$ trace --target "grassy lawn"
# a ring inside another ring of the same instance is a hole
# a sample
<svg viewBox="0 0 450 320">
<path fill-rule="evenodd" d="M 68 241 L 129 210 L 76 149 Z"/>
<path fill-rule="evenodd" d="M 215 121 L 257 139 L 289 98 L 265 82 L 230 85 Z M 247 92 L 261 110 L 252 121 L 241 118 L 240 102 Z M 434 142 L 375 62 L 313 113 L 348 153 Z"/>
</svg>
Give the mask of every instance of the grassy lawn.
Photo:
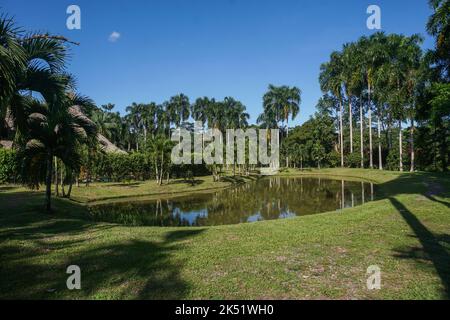
<svg viewBox="0 0 450 320">
<path fill-rule="evenodd" d="M 195 228 L 128 227 L 112 224 L 94 223 L 84 219 L 85 202 L 100 201 L 134 195 L 158 196 L 163 193 L 171 194 L 206 190 L 212 187 L 225 188 L 235 181 L 213 183 L 210 177 L 204 178 L 194 186 L 180 180 L 160 188 L 154 182 L 122 184 L 97 184 L 90 187 L 74 187 L 73 195 L 77 202 L 63 199 L 55 199 L 55 213 L 52 217 L 42 212 L 43 194 L 14 187 L 0 187 L 0 298 L 89 299 L 134 299 L 139 298 L 182 299 L 366 299 L 388 298 L 393 299 L 450 299 L 450 176 L 441 174 L 380 172 L 373 170 L 343 169 L 326 169 L 301 172 L 292 170 L 280 175 L 318 174 L 369 180 L 378 183 L 383 199 L 345 210 L 290 219 L 224 226 Z M 70 291 L 66 287 L 66 267 L 72 264 L 80 266 L 82 274 L 82 289 Z M 367 267 L 371 265 L 378 265 L 382 272 L 381 290 L 366 290 Z"/>
</svg>

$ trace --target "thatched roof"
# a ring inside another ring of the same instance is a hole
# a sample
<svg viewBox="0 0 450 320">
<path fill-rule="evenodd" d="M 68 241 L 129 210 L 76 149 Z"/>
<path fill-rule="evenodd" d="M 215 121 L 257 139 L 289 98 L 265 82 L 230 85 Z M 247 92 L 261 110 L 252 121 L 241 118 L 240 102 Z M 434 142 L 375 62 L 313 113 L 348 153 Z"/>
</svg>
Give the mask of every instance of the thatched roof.
<svg viewBox="0 0 450 320">
<path fill-rule="evenodd" d="M 0 148 L 11 149 L 12 149 L 13 143 L 13 141 L 7 140 L 0 140 Z"/>
<path fill-rule="evenodd" d="M 98 133 L 97 138 L 99 142 L 103 147 L 104 151 L 107 153 L 115 153 L 126 154 L 128 153 L 124 151 L 119 148 L 109 141 L 107 138 L 100 134 L 99 135 Z"/>
</svg>

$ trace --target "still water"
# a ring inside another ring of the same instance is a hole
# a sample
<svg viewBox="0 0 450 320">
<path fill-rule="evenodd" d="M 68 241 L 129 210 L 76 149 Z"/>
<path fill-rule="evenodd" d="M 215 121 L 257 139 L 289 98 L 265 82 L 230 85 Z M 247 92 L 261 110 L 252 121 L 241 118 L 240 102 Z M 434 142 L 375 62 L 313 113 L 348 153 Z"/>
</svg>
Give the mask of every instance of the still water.
<svg viewBox="0 0 450 320">
<path fill-rule="evenodd" d="M 145 201 L 139 201 L 99 205 L 90 207 L 90 215 L 93 220 L 118 223 L 129 225 L 162 226 L 204 226 L 232 224 L 287 218 L 330 211 L 338 211 L 344 208 L 356 206 L 374 199 L 376 190 L 372 183 L 304 177 L 298 178 L 267 177 L 259 180 L 216 192 L 168 199 Z"/>
</svg>

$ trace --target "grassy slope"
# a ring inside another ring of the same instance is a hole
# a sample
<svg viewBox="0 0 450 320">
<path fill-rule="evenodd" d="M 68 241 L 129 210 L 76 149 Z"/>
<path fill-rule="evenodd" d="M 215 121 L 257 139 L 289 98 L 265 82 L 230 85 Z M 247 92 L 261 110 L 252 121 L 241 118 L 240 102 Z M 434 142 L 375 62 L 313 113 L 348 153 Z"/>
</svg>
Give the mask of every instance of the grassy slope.
<svg viewBox="0 0 450 320">
<path fill-rule="evenodd" d="M 448 176 L 419 173 L 403 174 L 353 169 L 331 169 L 306 173 L 366 178 L 380 183 L 385 199 L 342 211 L 282 220 L 236 225 L 201 228 L 126 227 L 112 224 L 92 223 L 82 219 L 84 208 L 79 204 L 64 200 L 56 200 L 56 216 L 50 217 L 41 212 L 42 194 L 13 189 L 0 189 L 0 298 L 194 298 L 229 298 L 233 299 L 274 298 L 300 299 L 305 298 L 450 298 L 450 180 Z M 125 188 L 98 186 L 76 191 L 77 198 L 87 201 L 108 195 L 118 188 L 114 195 L 131 192 Z M 70 291 L 66 289 L 66 267 L 71 264 L 80 265 L 82 272 L 82 290 Z M 366 268 L 375 263 L 382 270 L 382 289 L 373 291 L 366 290 Z M 179 183 L 178 188 L 191 190 L 190 186 Z M 208 180 L 196 188 L 209 186 Z M 291 176 L 299 172 L 282 173 Z"/>
</svg>

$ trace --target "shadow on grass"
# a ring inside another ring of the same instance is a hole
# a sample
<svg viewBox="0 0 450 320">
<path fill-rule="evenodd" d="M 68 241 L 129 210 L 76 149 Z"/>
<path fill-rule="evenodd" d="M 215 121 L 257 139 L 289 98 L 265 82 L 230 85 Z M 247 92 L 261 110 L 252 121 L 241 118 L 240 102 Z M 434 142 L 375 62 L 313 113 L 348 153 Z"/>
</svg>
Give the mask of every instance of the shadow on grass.
<svg viewBox="0 0 450 320">
<path fill-rule="evenodd" d="M 183 179 L 171 180 L 169 183 L 169 185 L 185 184 L 187 185 L 194 186 L 203 184 L 205 181 L 206 180 L 196 178 L 195 180 Z"/>
<path fill-rule="evenodd" d="M 62 199 L 54 199 L 56 215 L 49 215 L 35 209 L 43 207 L 37 204 L 44 200 L 42 194 L 27 194 L 27 202 L 24 198 L 24 193 L 0 195 L 0 200 L 16 201 L 18 208 L 7 212 L 2 210 L 0 217 L 0 254 L 1 258 L 0 271 L 0 298 L 37 298 L 41 299 L 76 298 L 116 298 L 139 299 L 180 299 L 186 296 L 190 286 L 180 276 L 184 261 L 174 259 L 174 253 L 183 249 L 186 240 L 202 233 L 204 229 L 169 230 L 156 235 L 149 229 L 149 236 L 152 240 L 135 239 L 121 233 L 129 231 L 119 226 L 93 223 L 74 217 L 84 214 L 85 207 Z M 66 268 L 70 265 L 78 265 L 81 269 L 82 289 L 70 291 L 66 286 L 67 275 Z M 72 218 L 68 211 L 72 211 Z"/>
<path fill-rule="evenodd" d="M 450 236 L 446 234 L 437 237 L 424 225 L 421 222 L 417 217 L 400 202 L 397 199 L 390 197 L 390 201 L 410 227 L 421 244 L 423 248 L 414 247 L 398 250 L 397 251 L 396 257 L 403 258 L 413 259 L 417 261 L 431 261 L 436 271 L 439 276 L 444 287 L 443 295 L 447 298 L 450 298 L 450 255 L 446 248 L 439 243 L 441 242 L 445 242 L 450 245 Z"/>
<path fill-rule="evenodd" d="M 409 226 L 420 243 L 422 247 L 409 247 L 396 249 L 395 257 L 409 259 L 413 259 L 419 262 L 431 262 L 433 265 L 444 287 L 443 297 L 450 298 L 450 251 L 440 243 L 444 243 L 449 244 L 450 234 L 435 235 L 423 224 L 417 216 L 395 197 L 396 195 L 407 194 L 414 194 L 421 195 L 434 202 L 449 207 L 449 203 L 439 199 L 437 197 L 449 198 L 450 175 L 441 173 L 433 173 L 418 172 L 414 173 L 406 173 L 391 181 L 378 185 L 383 197 L 388 198 L 391 203 Z"/>
<path fill-rule="evenodd" d="M 180 272 L 183 266 L 183 261 L 173 261 L 172 255 L 175 251 L 183 249 L 179 242 L 202 233 L 204 229 L 195 230 L 184 230 L 168 232 L 162 242 L 137 240 L 128 240 L 110 244 L 91 247 L 82 246 L 82 251 L 75 250 L 73 254 L 68 254 L 65 258 L 56 260 L 52 262 L 40 263 L 31 262 L 40 255 L 52 253 L 56 250 L 66 250 L 71 247 L 76 249 L 78 245 L 77 241 L 59 241 L 55 243 L 41 242 L 37 241 L 38 249 L 27 248 L 16 246 L 3 246 L 0 253 L 9 262 L 1 268 L 2 275 L 7 275 L 0 286 L 2 298 L 35 298 L 42 299 L 65 298 L 90 298 L 165 299 L 180 299 L 186 296 L 190 286 L 181 279 Z M 66 268 L 70 265 L 78 265 L 81 270 L 81 290 L 69 291 L 66 286 L 67 275 Z"/>
</svg>

